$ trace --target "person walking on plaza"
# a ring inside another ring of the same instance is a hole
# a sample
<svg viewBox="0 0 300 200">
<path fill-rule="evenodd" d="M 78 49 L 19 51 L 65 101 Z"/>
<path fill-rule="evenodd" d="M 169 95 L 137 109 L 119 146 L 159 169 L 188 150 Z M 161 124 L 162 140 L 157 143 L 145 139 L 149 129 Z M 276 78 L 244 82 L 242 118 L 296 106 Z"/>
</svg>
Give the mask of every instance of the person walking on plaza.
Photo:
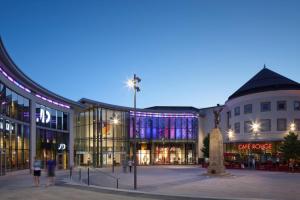
<svg viewBox="0 0 300 200">
<path fill-rule="evenodd" d="M 47 186 L 54 185 L 55 183 L 55 179 L 54 181 L 55 175 L 56 161 L 52 159 L 49 159 L 47 162 L 47 171 L 48 181 Z"/>
<path fill-rule="evenodd" d="M 129 160 L 128 163 L 130 174 L 132 171 L 132 164 L 133 164 L 131 160 Z"/>
<path fill-rule="evenodd" d="M 255 169 L 256 169 L 256 161 L 254 157 L 252 159 L 252 168 Z"/>
<path fill-rule="evenodd" d="M 33 168 L 34 182 L 34 183 L 37 188 L 40 184 L 41 168 L 42 163 L 41 160 L 39 160 L 36 156 L 33 164 Z"/>
<path fill-rule="evenodd" d="M 289 165 L 288 163 L 289 169 L 289 171 L 293 173 L 294 171 L 294 159 L 289 159 Z"/>
</svg>

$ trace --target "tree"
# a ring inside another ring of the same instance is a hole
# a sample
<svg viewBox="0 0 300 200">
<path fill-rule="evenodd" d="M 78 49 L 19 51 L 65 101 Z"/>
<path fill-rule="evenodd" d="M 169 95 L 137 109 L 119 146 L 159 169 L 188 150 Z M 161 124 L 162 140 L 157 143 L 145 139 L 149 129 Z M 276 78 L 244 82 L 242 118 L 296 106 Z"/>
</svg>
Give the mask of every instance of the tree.
<svg viewBox="0 0 300 200">
<path fill-rule="evenodd" d="M 209 146 L 210 140 L 209 133 L 203 140 L 203 148 L 200 150 L 203 152 L 203 156 L 206 158 L 209 158 Z"/>
<path fill-rule="evenodd" d="M 289 134 L 288 135 L 284 137 L 284 141 L 282 145 L 280 146 L 279 151 L 283 153 L 284 157 L 287 161 L 290 159 L 295 159 L 300 158 L 300 142 L 298 139 L 298 135 L 293 132 L 289 132 Z"/>
</svg>

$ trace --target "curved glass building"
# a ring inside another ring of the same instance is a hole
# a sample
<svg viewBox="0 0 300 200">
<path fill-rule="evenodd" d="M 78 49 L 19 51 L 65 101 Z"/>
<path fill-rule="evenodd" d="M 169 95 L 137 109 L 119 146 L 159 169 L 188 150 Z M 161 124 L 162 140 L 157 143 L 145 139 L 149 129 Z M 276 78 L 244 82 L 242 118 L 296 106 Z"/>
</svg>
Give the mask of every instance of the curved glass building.
<svg viewBox="0 0 300 200">
<path fill-rule="evenodd" d="M 9 56 L 1 40 L 0 41 L 0 166 L 2 175 L 7 171 L 13 170 L 30 168 L 32 162 L 35 156 L 39 157 L 45 164 L 47 159 L 56 159 L 58 168 L 66 168 L 73 165 L 73 154 L 74 150 L 73 139 L 73 121 L 74 111 L 83 107 L 79 103 L 69 100 L 54 93 L 46 89 L 26 76 L 15 64 Z"/>
</svg>

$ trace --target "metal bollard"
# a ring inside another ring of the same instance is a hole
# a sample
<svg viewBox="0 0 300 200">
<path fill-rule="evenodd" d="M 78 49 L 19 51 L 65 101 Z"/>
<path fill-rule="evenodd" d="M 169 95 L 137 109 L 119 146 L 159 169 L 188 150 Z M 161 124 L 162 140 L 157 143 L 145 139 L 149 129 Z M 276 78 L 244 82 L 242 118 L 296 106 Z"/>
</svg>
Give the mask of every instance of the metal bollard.
<svg viewBox="0 0 300 200">
<path fill-rule="evenodd" d="M 70 180 L 72 180 L 72 171 L 73 173 L 72 169 L 74 168 L 70 167 Z"/>
<path fill-rule="evenodd" d="M 119 178 L 117 178 L 117 190 L 119 187 Z"/>
<path fill-rule="evenodd" d="M 81 167 L 79 170 L 79 180 L 81 183 Z"/>
<path fill-rule="evenodd" d="M 90 175 L 89 167 L 88 168 L 88 187 L 90 184 L 90 176 L 89 173 Z"/>
</svg>

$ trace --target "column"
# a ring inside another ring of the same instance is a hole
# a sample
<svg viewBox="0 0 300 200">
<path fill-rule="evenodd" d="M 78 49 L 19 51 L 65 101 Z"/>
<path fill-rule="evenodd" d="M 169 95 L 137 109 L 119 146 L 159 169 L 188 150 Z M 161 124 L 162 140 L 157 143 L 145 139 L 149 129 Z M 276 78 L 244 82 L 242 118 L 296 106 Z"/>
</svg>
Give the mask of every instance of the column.
<svg viewBox="0 0 300 200">
<path fill-rule="evenodd" d="M 33 161 L 35 160 L 36 152 L 36 105 L 35 101 L 31 100 L 30 103 L 30 172 L 33 167 Z"/>
<path fill-rule="evenodd" d="M 73 167 L 74 165 L 74 133 L 75 135 L 74 130 L 74 112 L 72 109 L 69 113 L 69 142 L 69 167 Z"/>
</svg>

